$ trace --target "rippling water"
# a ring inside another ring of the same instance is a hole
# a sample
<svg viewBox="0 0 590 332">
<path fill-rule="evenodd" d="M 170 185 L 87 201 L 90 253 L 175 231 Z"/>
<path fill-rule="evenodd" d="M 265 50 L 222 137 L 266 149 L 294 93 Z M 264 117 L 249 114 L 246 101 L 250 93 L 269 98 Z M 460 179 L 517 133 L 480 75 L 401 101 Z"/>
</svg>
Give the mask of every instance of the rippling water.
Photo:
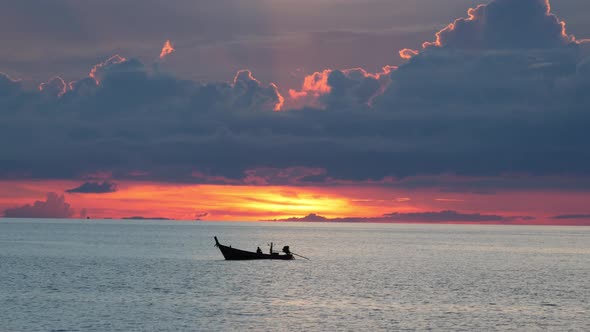
<svg viewBox="0 0 590 332">
<path fill-rule="evenodd" d="M 544 227 L 432 225 L 229 223 L 180 222 L 17 220 L 0 219 L 0 331 L 234 331 L 239 330 L 272 331 L 448 330 L 459 331 L 498 330 L 590 330 L 590 227 Z M 224 261 L 213 240 L 215 234 L 222 243 L 245 249 L 265 248 L 268 241 L 291 246 L 292 251 L 308 256 L 313 260 L 234 262 Z"/>
</svg>

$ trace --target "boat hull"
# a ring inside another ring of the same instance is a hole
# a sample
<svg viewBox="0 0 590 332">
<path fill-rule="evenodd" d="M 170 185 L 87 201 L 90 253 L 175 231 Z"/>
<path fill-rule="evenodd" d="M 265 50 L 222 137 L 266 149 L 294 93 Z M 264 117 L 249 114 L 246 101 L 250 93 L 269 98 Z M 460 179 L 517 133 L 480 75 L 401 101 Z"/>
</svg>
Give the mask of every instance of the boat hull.
<svg viewBox="0 0 590 332">
<path fill-rule="evenodd" d="M 284 254 L 282 255 L 278 253 L 269 254 L 252 252 L 242 250 L 233 248 L 223 245 L 219 243 L 215 236 L 216 245 L 220 250 L 222 254 L 226 260 L 286 260 L 290 260 L 294 259 L 293 255 L 289 254 Z"/>
</svg>

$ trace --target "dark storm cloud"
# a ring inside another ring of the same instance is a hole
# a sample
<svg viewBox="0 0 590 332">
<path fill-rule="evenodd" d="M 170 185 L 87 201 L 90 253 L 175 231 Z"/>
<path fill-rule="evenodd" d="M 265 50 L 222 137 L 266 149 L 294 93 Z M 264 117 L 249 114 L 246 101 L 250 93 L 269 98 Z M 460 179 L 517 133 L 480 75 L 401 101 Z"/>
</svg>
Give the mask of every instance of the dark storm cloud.
<svg viewBox="0 0 590 332">
<path fill-rule="evenodd" d="M 118 188 L 116 183 L 111 182 L 107 181 L 101 182 L 86 182 L 79 186 L 65 191 L 71 193 L 109 193 L 116 192 Z"/>
<path fill-rule="evenodd" d="M 500 104 L 504 110 L 551 104 L 567 109 L 581 100 L 586 103 L 589 99 L 578 92 L 586 87 L 578 66 L 585 61 L 579 40 L 565 30 L 565 24 L 551 12 L 548 0 L 495 0 L 486 5 L 481 5 L 468 11 L 468 18 L 460 18 L 437 33 L 435 41 L 423 43 L 423 51 L 401 50 L 400 55 L 412 58 L 408 63 L 392 74 L 393 83 L 381 100 L 388 108 L 400 103 L 428 101 L 445 105 L 460 103 L 464 105 L 473 104 L 474 108 L 491 103 Z"/>
<path fill-rule="evenodd" d="M 534 217 L 526 216 L 513 216 L 491 215 L 476 213 L 463 213 L 455 211 L 447 210 L 446 211 L 432 212 L 401 213 L 397 212 L 384 215 L 380 217 L 357 218 L 353 217 L 337 218 L 328 218 L 315 214 L 310 214 L 302 218 L 295 217 L 284 219 L 272 220 L 275 221 L 308 222 L 417 222 L 434 223 L 457 222 L 485 222 L 496 223 L 526 221 L 534 220 Z"/>
<path fill-rule="evenodd" d="M 495 0 L 486 5 L 480 5 L 468 11 L 468 18 L 462 18 L 458 19 L 437 34 L 435 42 L 425 43 L 424 47 L 447 47 L 457 49 L 540 49 L 560 47 L 574 42 L 575 38 L 565 32 L 565 24 L 550 12 L 549 0 Z"/>
<path fill-rule="evenodd" d="M 246 70 L 238 71 L 232 83 L 202 83 L 180 79 L 157 71 L 151 72 L 137 59 L 126 59 L 119 56 L 114 56 L 95 66 L 90 73 L 89 77 L 71 83 L 71 88 L 60 101 L 62 107 L 71 108 L 83 107 L 83 114 L 130 113 L 137 111 L 164 112 L 168 109 L 194 109 L 198 111 L 227 110 L 275 110 L 282 102 L 282 98 L 273 84 L 264 85 L 253 77 L 250 71 Z"/>
<path fill-rule="evenodd" d="M 61 196 L 55 193 L 48 193 L 45 201 L 36 201 L 32 204 L 27 204 L 21 207 L 5 209 L 4 213 L 4 217 L 9 218 L 68 218 L 74 215 L 73 209 L 71 209 L 70 204 L 66 203 L 63 195 Z"/>
<path fill-rule="evenodd" d="M 220 183 L 300 184 L 450 174 L 485 178 L 506 174 L 527 174 L 531 176 L 590 176 L 590 151 L 587 147 L 590 98 L 590 61 L 584 56 L 580 45 L 557 37 L 554 27 L 560 23 L 541 9 L 523 11 L 519 0 L 497 0 L 489 5 L 508 27 L 517 27 L 517 19 L 536 28 L 524 30 L 528 39 L 538 41 L 525 48 L 498 42 L 502 38 L 512 38 L 513 31 L 503 27 L 475 38 L 428 47 L 389 74 L 371 75 L 362 70 L 329 70 L 326 82 L 330 89 L 317 95 L 323 109 L 308 108 L 276 112 L 283 101 L 275 86 L 257 81 L 248 70 L 239 72 L 231 83 L 204 83 L 180 79 L 158 70 L 152 71 L 136 59 L 115 58 L 100 65 L 87 77 L 70 84 L 66 93 L 60 96 L 60 83 L 55 81 L 42 91 L 24 90 L 19 83 L 0 75 L 0 141 L 4 142 L 0 154 L 0 177 L 5 178 L 84 178 L 87 174 L 108 171 L 115 178 L 133 178 L 132 173 L 142 172 L 142 179 L 190 182 Z M 469 35 L 479 31 L 481 24 L 462 23 L 465 27 L 458 31 Z M 449 186 L 450 190 L 477 190 L 477 180 L 468 185 Z M 529 17 L 501 14 L 510 9 Z M 305 176 L 298 173 L 280 172 L 285 169 L 300 170 Z M 485 190 L 493 190 L 494 185 L 488 183 Z M 540 45 L 539 40 L 554 40 Z M 559 180 L 550 184 L 559 188 Z M 498 25 L 490 23 L 488 30 Z M 500 186 L 511 187 L 504 181 Z"/>
<path fill-rule="evenodd" d="M 156 57 L 165 39 L 172 39 L 181 52 L 164 67 L 172 69 L 184 78 L 195 78 L 216 81 L 224 80 L 240 68 L 250 68 L 261 80 L 274 82 L 283 87 L 294 88 L 299 83 L 291 74 L 297 67 L 309 72 L 330 68 L 362 67 L 372 72 L 386 64 L 399 64 L 398 59 L 392 59 L 392 53 L 402 47 L 417 47 L 423 40 L 431 40 L 434 32 L 469 7 L 484 1 L 470 0 L 447 0 L 443 1 L 421 0 L 370 0 L 360 1 L 342 0 L 320 1 L 315 0 L 281 1 L 256 0 L 246 1 L 228 0 L 208 1 L 171 0 L 167 1 L 119 0 L 84 1 L 56 0 L 41 3 L 36 0 L 4 1 L 0 15 L 0 39 L 8 46 L 0 49 L 0 67 L 14 76 L 43 82 L 57 73 L 68 81 L 78 78 L 92 64 L 114 53 L 134 55 L 147 63 Z M 581 36 L 590 34 L 590 27 L 584 13 L 588 11 L 590 4 L 579 0 L 560 0 L 555 6 L 561 16 L 568 19 L 568 27 Z M 133 24 L 129 24 L 129 17 L 133 17 Z"/>
<path fill-rule="evenodd" d="M 330 74 L 327 82 L 331 89 L 330 93 L 323 97 L 323 102 L 329 109 L 342 109 L 348 107 L 357 107 L 361 105 L 367 105 L 371 100 L 380 90 L 385 83 L 381 82 L 379 77 L 369 76 L 363 69 L 354 69 L 343 72 L 339 70 L 333 70 Z"/>
</svg>

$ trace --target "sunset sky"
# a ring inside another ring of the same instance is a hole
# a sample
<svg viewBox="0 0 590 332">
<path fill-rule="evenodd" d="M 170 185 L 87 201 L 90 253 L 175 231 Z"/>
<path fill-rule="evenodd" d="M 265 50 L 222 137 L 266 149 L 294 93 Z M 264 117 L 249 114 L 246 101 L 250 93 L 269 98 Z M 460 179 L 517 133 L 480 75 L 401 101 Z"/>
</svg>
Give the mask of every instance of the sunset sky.
<svg viewBox="0 0 590 332">
<path fill-rule="evenodd" d="M 4 5 L 0 15 L 0 142 L 0 216 L 66 218 L 154 218 L 253 221 L 259 220 L 537 224 L 590 225 L 590 38 L 590 3 L 578 0 L 439 0 L 309 0 L 127 1 L 19 0 Z"/>
</svg>

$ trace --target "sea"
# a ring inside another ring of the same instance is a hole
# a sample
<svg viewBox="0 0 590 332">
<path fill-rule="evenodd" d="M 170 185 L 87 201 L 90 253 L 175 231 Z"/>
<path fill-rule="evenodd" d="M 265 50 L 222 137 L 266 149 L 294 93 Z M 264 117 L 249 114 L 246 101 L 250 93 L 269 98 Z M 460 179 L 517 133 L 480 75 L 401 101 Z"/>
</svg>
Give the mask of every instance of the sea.
<svg viewBox="0 0 590 332">
<path fill-rule="evenodd" d="M 0 219 L 0 331 L 377 331 L 590 331 L 590 227 L 474 225 L 211 222 Z M 221 243 L 245 250 L 268 249 L 268 243 L 274 242 L 276 249 L 288 244 L 292 251 L 308 258 L 289 261 L 225 261 L 213 242 L 216 235 Z"/>
</svg>

